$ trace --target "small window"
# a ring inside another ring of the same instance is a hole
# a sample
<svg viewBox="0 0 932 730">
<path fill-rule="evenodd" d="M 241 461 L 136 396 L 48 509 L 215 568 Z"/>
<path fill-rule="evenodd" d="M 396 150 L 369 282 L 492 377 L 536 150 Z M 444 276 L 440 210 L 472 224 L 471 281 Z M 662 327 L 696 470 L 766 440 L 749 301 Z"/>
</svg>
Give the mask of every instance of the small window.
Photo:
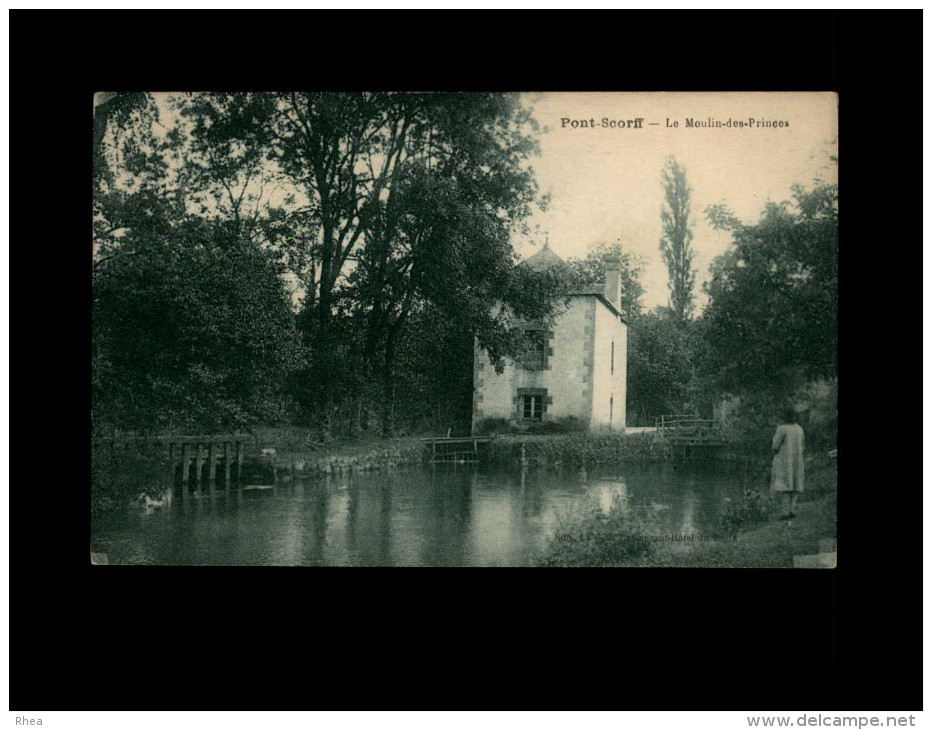
<svg viewBox="0 0 932 730">
<path fill-rule="evenodd" d="M 538 395 L 523 395 L 523 418 L 526 420 L 542 420 L 542 396 Z"/>
</svg>

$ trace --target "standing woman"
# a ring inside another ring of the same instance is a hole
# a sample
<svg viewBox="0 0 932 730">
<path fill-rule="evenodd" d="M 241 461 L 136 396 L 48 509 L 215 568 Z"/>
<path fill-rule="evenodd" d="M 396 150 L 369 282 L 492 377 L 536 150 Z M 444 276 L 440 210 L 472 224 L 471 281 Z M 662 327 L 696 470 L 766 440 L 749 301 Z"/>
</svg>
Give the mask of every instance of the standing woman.
<svg viewBox="0 0 932 730">
<path fill-rule="evenodd" d="M 771 489 L 784 494 L 785 513 L 779 519 L 791 519 L 795 517 L 795 510 L 798 496 L 804 489 L 804 433 L 802 428 L 796 421 L 796 412 L 791 408 L 787 408 L 783 415 L 782 424 L 777 427 L 772 443 L 774 455 L 773 461 Z"/>
</svg>

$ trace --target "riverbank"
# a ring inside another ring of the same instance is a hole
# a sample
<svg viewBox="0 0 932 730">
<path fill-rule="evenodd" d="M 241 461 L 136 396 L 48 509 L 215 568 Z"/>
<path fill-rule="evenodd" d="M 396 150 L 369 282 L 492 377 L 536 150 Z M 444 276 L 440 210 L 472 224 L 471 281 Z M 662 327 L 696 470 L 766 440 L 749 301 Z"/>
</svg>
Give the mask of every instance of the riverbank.
<svg viewBox="0 0 932 730">
<path fill-rule="evenodd" d="M 424 443 L 418 437 L 404 437 L 389 439 L 374 438 L 324 444 L 312 442 L 309 429 L 257 427 L 250 430 L 251 438 L 244 442 L 244 460 L 241 484 L 270 484 L 279 479 L 287 482 L 298 473 L 315 475 L 386 469 L 405 464 L 419 463 L 424 459 Z M 105 449 L 92 451 L 91 509 L 93 513 L 124 509 L 127 504 L 134 504 L 143 494 L 157 500 L 166 494 L 179 478 L 177 470 L 173 474 L 166 447 L 149 441 L 134 441 L 130 439 L 115 454 Z"/>
<path fill-rule="evenodd" d="M 324 474 L 351 471 L 363 471 L 386 468 L 404 464 L 419 463 L 423 460 L 425 451 L 424 444 L 419 437 L 371 438 L 348 441 L 337 441 L 326 443 L 318 443 L 311 439 L 309 430 L 292 427 L 285 428 L 257 427 L 252 432 L 254 437 L 246 453 L 249 460 L 261 459 L 263 450 L 274 449 L 274 455 L 270 459 L 286 476 L 291 469 L 301 473 Z"/>
<path fill-rule="evenodd" d="M 523 463 L 533 466 L 592 466 L 634 462 L 656 461 L 670 458 L 674 455 L 669 444 L 651 433 L 624 434 L 620 433 L 573 433 L 546 435 L 503 435 L 490 442 L 489 453 L 490 462 L 494 464 L 506 464 Z"/>
<path fill-rule="evenodd" d="M 569 433 L 538 435 L 502 435 L 491 437 L 488 448 L 488 462 L 494 465 L 524 464 L 534 466 L 591 466 L 663 460 L 673 456 L 668 444 L 651 433 L 622 434 Z M 349 442 L 316 443 L 309 439 L 309 430 L 293 428 L 256 428 L 251 446 L 247 451 L 247 457 L 260 457 L 263 449 L 274 449 L 276 466 L 287 469 L 294 467 L 298 472 L 325 473 L 383 468 L 406 463 L 419 463 L 425 458 L 426 450 L 421 437 L 374 438 Z"/>
<path fill-rule="evenodd" d="M 748 567 L 793 568 L 795 557 L 826 552 L 825 546 L 834 544 L 837 534 L 837 477 L 834 460 L 823 453 L 808 460 L 807 491 L 803 493 L 794 520 L 779 520 L 777 512 L 770 510 L 763 521 L 735 531 L 723 527 L 718 533 L 701 535 L 669 535 L 653 528 L 650 510 L 628 508 L 622 504 L 606 512 L 593 505 L 579 510 L 560 526 L 548 546 L 548 551 L 538 564 L 547 567 Z"/>
<path fill-rule="evenodd" d="M 270 484 L 279 479 L 287 481 L 301 475 L 320 475 L 383 470 L 398 466 L 423 463 L 427 457 L 427 449 L 421 436 L 385 438 L 373 437 L 349 441 L 317 442 L 316 432 L 306 428 L 257 426 L 250 430 L 251 437 L 245 444 L 244 483 Z M 560 467 L 564 465 L 580 467 L 661 460 L 671 456 L 669 447 L 651 434 L 639 433 L 635 435 L 571 433 L 539 435 L 505 435 L 492 437 L 488 446 L 488 462 L 495 466 L 527 465 Z M 116 460 L 104 452 L 92 454 L 92 507 L 95 512 L 121 507 L 141 494 L 159 497 L 178 475 L 171 475 L 166 453 L 145 442 L 129 443 Z"/>
</svg>

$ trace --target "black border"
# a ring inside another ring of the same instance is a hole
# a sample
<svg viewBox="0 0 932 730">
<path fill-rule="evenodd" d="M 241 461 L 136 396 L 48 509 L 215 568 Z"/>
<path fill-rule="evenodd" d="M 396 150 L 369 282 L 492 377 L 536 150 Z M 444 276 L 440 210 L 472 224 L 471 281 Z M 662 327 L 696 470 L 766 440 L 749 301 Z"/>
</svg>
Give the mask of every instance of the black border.
<svg viewBox="0 0 932 730">
<path fill-rule="evenodd" d="M 919 174 L 921 13 L 801 12 L 458 13 L 252 14 L 32 13 L 11 10 L 11 152 L 11 280 L 19 340 L 11 384 L 17 405 L 11 427 L 10 534 L 10 709 L 363 709 L 388 708 L 823 709 L 921 709 L 921 479 L 896 466 L 922 462 L 913 416 L 918 382 L 913 371 L 917 285 L 902 276 L 912 266 L 922 213 Z M 841 255 L 841 561 L 836 571 L 686 571 L 127 568 L 93 568 L 87 563 L 88 526 L 74 516 L 87 514 L 89 270 L 88 266 L 90 93 L 107 89 L 289 88 L 303 85 L 331 88 L 655 90 L 834 90 L 840 93 Z"/>
</svg>

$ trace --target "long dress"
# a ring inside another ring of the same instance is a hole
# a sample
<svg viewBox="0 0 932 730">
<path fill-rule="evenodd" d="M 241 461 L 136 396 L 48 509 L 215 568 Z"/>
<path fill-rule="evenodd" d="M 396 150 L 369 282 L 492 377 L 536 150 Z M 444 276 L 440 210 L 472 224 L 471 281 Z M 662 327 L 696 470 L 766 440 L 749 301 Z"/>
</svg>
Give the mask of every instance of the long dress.
<svg viewBox="0 0 932 730">
<path fill-rule="evenodd" d="M 797 424 L 782 424 L 776 430 L 771 447 L 776 451 L 773 461 L 771 489 L 775 491 L 787 492 L 791 491 L 802 492 L 804 488 L 804 433 L 802 427 Z"/>
</svg>

